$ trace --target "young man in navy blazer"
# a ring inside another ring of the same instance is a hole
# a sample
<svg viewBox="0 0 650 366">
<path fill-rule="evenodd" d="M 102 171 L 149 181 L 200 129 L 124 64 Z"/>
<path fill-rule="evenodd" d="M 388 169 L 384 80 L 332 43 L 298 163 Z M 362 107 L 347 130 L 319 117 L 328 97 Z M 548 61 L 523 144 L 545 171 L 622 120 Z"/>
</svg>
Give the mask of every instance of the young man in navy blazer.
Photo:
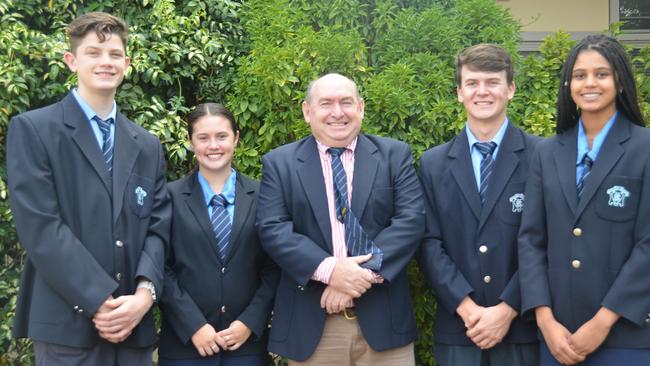
<svg viewBox="0 0 650 366">
<path fill-rule="evenodd" d="M 428 150 L 421 158 L 420 176 L 426 200 L 427 215 L 425 236 L 418 259 L 421 268 L 436 294 L 438 302 L 435 327 L 435 355 L 438 366 L 463 366 L 510 365 L 533 366 L 538 362 L 538 347 L 534 322 L 519 318 L 520 296 L 517 257 L 517 235 L 524 202 L 524 183 L 531 153 L 538 139 L 523 132 L 512 124 L 506 116 L 506 108 L 515 91 L 511 58 L 507 51 L 495 45 L 483 44 L 467 48 L 457 58 L 457 94 L 467 113 L 466 127 L 452 141 Z"/>
<path fill-rule="evenodd" d="M 127 26 L 122 20 L 106 13 L 89 13 L 76 18 L 68 27 L 70 50 L 64 54 L 65 63 L 78 76 L 78 85 L 60 102 L 15 116 L 11 121 L 7 141 L 7 165 L 10 201 L 18 236 L 28 255 L 22 275 L 13 332 L 14 336 L 32 338 L 37 365 L 150 365 L 155 332 L 151 307 L 162 288 L 165 250 L 169 230 L 170 206 L 165 184 L 165 158 L 158 139 L 122 115 L 115 104 L 114 97 L 129 64 L 126 54 Z"/>
<path fill-rule="evenodd" d="M 257 212 L 257 224 L 262 244 L 282 270 L 276 296 L 269 345 L 269 351 L 288 357 L 290 365 L 349 365 L 402 366 L 415 365 L 413 343 L 416 337 L 416 327 L 411 304 L 406 266 L 421 241 L 424 223 L 424 212 L 421 189 L 414 170 L 409 146 L 399 141 L 360 133 L 364 110 L 364 104 L 353 81 L 339 74 L 328 74 L 311 83 L 302 106 L 303 116 L 310 126 L 312 135 L 269 152 L 263 158 L 263 170 Z"/>
</svg>

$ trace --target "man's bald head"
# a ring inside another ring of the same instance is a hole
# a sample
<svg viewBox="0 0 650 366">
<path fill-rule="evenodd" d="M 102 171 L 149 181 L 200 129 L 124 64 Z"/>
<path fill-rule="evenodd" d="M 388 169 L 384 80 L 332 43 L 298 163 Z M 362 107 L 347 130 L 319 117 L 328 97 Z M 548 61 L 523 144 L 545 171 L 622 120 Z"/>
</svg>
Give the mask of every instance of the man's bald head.
<svg viewBox="0 0 650 366">
<path fill-rule="evenodd" d="M 308 86 L 307 92 L 306 94 L 305 101 L 309 102 L 313 96 L 314 88 L 318 86 L 319 82 L 324 81 L 324 82 L 335 81 L 346 81 L 350 83 L 353 87 L 358 100 L 362 99 L 359 93 L 357 84 L 352 80 L 343 75 L 336 73 L 329 73 L 318 78 L 312 81 Z"/>
</svg>

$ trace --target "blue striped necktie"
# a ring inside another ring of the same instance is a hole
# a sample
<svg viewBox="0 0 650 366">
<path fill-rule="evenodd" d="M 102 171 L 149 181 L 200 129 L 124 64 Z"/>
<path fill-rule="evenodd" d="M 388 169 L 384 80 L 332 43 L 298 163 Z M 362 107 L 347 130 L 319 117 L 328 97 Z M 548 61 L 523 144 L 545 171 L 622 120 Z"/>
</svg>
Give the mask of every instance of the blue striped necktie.
<svg viewBox="0 0 650 366">
<path fill-rule="evenodd" d="M 218 252 L 220 260 L 224 262 L 228 252 L 228 250 L 232 226 L 230 218 L 226 209 L 228 202 L 222 194 L 212 196 L 210 204 L 213 208 L 211 216 L 211 222 L 214 234 L 218 244 Z"/>
<path fill-rule="evenodd" d="M 113 143 L 110 132 L 110 126 L 113 122 L 113 118 L 109 118 L 104 120 L 97 116 L 92 117 L 96 122 L 103 136 L 102 153 L 106 164 L 108 169 L 109 175 L 112 175 L 113 155 Z"/>
<path fill-rule="evenodd" d="M 479 192 L 482 204 L 484 204 L 486 199 L 486 194 L 490 177 L 493 170 L 494 162 L 492 155 L 497 146 L 495 142 L 492 141 L 488 142 L 477 142 L 473 145 L 479 150 L 483 157 L 480 164 L 480 179 Z"/>
<path fill-rule="evenodd" d="M 349 207 L 347 187 L 347 176 L 340 158 L 341 154 L 347 149 L 344 148 L 329 148 L 328 150 L 331 156 L 331 160 L 337 219 L 344 224 L 345 230 L 345 239 L 348 250 L 349 256 L 358 256 L 368 254 L 372 254 L 372 258 L 368 261 L 362 264 L 361 267 L 377 271 L 381 268 L 383 254 L 380 248 L 376 246 L 366 233 L 356 217 Z"/>
<path fill-rule="evenodd" d="M 582 166 L 582 170 L 579 173 L 579 178 L 576 185 L 577 191 L 578 199 L 580 199 L 582 194 L 586 178 L 588 177 L 592 168 L 594 162 L 588 155 L 586 152 L 579 165 L 579 167 Z"/>
</svg>

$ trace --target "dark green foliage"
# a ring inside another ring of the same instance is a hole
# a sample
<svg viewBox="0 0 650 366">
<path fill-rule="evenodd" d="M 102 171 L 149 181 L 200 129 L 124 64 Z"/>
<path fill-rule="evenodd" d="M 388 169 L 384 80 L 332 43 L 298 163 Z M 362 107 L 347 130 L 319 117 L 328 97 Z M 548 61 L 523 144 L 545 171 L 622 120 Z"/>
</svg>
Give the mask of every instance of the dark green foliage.
<svg viewBox="0 0 650 366">
<path fill-rule="evenodd" d="M 30 364 L 31 353 L 28 342 L 11 340 L 10 329 L 20 271 L 24 257 L 13 228 L 7 201 L 5 162 L 5 141 L 9 116 L 59 100 L 75 82 L 61 59 L 66 47 L 63 28 L 76 14 L 99 9 L 120 15 L 132 26 L 128 53 L 134 62 L 116 98 L 124 113 L 160 137 L 168 157 L 168 175 L 171 181 L 187 173 L 193 165 L 183 118 L 193 105 L 207 101 L 223 102 L 234 111 L 242 132 L 236 155 L 238 169 L 248 175 L 260 177 L 260 156 L 272 148 L 309 134 L 309 127 L 303 120 L 300 106 L 309 82 L 325 72 L 340 72 L 356 80 L 367 105 L 363 131 L 393 137 L 411 144 L 416 160 L 426 149 L 448 140 L 462 128 L 466 117 L 455 93 L 455 55 L 466 46 L 483 42 L 501 44 L 515 55 L 517 91 L 507 113 L 514 123 L 536 134 L 547 136 L 554 132 L 555 101 L 561 64 L 573 42 L 562 32 L 547 38 L 537 55 L 523 58 L 516 55 L 521 26 L 493 0 L 259 0 L 238 1 L 160 0 L 48 0 L 5 0 L 0 3 L 0 158 L 0 302 L 0 364 Z M 419 364 L 432 365 L 434 297 L 413 262 L 409 267 L 414 308 L 420 330 L 415 353 Z M 650 78 L 643 73 L 650 67 L 650 47 L 634 53 L 642 110 L 647 120 L 650 116 Z"/>
<path fill-rule="evenodd" d="M 569 34 L 560 31 L 556 34 L 547 38 L 540 48 L 540 57 L 528 57 L 517 67 L 515 81 L 518 89 L 509 107 L 513 122 L 523 127 L 532 133 L 542 136 L 549 136 L 555 133 L 556 98 L 558 90 L 560 73 L 563 61 L 568 54 L 569 49 L 576 43 L 571 40 Z"/>
</svg>

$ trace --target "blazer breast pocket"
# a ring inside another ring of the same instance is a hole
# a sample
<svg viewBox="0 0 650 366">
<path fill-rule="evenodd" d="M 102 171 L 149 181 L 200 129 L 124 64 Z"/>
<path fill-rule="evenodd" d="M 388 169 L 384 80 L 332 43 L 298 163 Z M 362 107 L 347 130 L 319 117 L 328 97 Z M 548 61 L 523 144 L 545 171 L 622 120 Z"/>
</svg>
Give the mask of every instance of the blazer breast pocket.
<svg viewBox="0 0 650 366">
<path fill-rule="evenodd" d="M 142 219 L 150 216 L 151 215 L 153 200 L 155 194 L 154 189 L 154 181 L 151 179 L 133 174 L 129 177 L 125 194 L 130 209 L 136 216 Z"/>
<path fill-rule="evenodd" d="M 497 201 L 495 209 L 500 220 L 506 224 L 519 225 L 521 221 L 521 215 L 523 211 L 525 202 L 524 188 L 525 186 L 524 182 L 518 182 L 516 183 L 512 183 L 507 185 L 504 190 L 498 201 Z"/>
<path fill-rule="evenodd" d="M 639 178 L 624 176 L 608 176 L 603 182 L 594 197 L 597 215 L 603 219 L 616 222 L 623 222 L 631 220 L 636 216 L 640 196 L 640 192 L 642 180 Z"/>
</svg>

